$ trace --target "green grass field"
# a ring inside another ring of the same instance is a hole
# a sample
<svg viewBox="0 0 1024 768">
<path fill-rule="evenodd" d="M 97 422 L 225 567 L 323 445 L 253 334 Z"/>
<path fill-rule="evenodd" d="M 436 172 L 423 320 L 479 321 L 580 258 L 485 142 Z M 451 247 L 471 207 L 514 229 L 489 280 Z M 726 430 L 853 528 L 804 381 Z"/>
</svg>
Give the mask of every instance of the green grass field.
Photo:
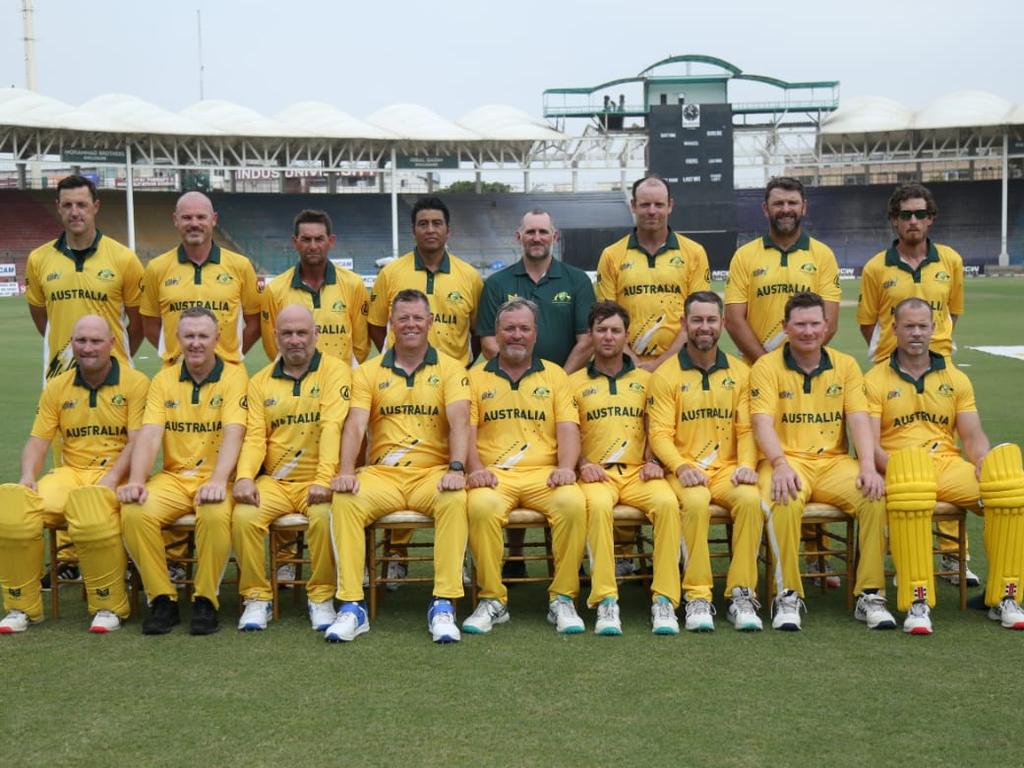
<svg viewBox="0 0 1024 768">
<path fill-rule="evenodd" d="M 720 595 L 718 630 L 711 635 L 651 636 L 647 622 L 649 599 L 640 586 L 628 583 L 622 590 L 624 637 L 559 637 L 545 621 L 545 590 L 532 584 L 511 590 L 512 621 L 485 637 L 467 637 L 457 646 L 433 646 L 425 629 L 426 588 L 408 587 L 384 598 L 372 632 L 349 645 L 329 645 L 309 629 L 303 605 L 285 597 L 282 619 L 262 634 L 239 634 L 234 587 L 224 588 L 221 633 L 192 638 L 183 627 L 164 637 L 142 637 L 137 620 L 111 636 L 91 636 L 79 590 L 64 587 L 61 621 L 48 621 L 21 636 L 0 637 L 2 765 L 392 765 L 396 766 L 677 764 L 735 766 L 789 765 L 1020 765 L 1015 729 L 1023 698 L 1016 674 L 1024 648 L 1024 634 L 1005 631 L 977 611 L 958 612 L 954 588 L 941 585 L 933 637 L 909 637 L 900 632 L 869 632 L 848 614 L 841 594 L 809 591 L 803 633 L 736 634 L 726 622 Z M 1024 295 L 1024 280 L 978 279 L 967 283 L 967 313 L 956 333 L 961 350 L 955 357 L 974 381 L 985 427 L 993 442 L 1021 440 L 1023 422 L 1012 381 L 1024 371 L 1021 362 L 964 349 L 966 345 L 1024 343 L 1019 311 Z M 13 481 L 38 394 L 40 345 L 22 299 L 0 300 L 4 370 L 0 380 L 0 399 L 7 411 L 0 447 L 4 479 Z M 851 307 L 844 307 L 836 346 L 864 358 Z M 985 574 L 980 521 L 971 519 L 973 568 Z M 152 373 L 156 360 L 147 345 L 142 368 Z M 846 299 L 856 299 L 856 283 L 845 283 Z M 261 352 L 250 359 L 250 371 L 265 363 Z M 593 612 L 582 612 L 592 628 Z"/>
</svg>

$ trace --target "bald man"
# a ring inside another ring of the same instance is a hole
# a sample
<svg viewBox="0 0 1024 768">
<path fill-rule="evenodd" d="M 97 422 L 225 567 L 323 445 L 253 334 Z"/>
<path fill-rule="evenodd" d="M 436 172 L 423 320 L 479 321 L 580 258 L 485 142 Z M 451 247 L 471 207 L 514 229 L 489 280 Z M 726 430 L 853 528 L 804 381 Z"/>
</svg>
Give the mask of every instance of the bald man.
<svg viewBox="0 0 1024 768">
<path fill-rule="evenodd" d="M 247 257 L 223 248 L 212 241 L 218 217 L 209 198 L 198 191 L 182 194 L 177 202 L 172 220 L 181 237 L 181 243 L 175 248 L 155 258 L 147 265 L 142 278 L 141 312 L 145 336 L 158 350 L 165 364 L 172 365 L 180 361 L 181 350 L 177 340 L 177 324 L 182 312 L 190 307 L 199 306 L 209 309 L 217 319 L 220 337 L 216 351 L 217 356 L 226 363 L 238 364 L 260 335 L 259 311 L 260 307 L 255 270 Z"/>
<path fill-rule="evenodd" d="M 44 548 L 42 535 L 44 523 L 67 523 L 71 540 L 75 543 L 86 589 L 88 609 L 93 616 L 90 632 L 101 633 L 117 630 L 130 612 L 123 579 L 127 563 L 121 540 L 119 511 L 115 491 L 128 469 L 131 451 L 142 423 L 149 383 L 147 377 L 114 357 L 115 337 L 107 320 L 96 315 L 85 315 L 74 324 L 69 341 L 76 366 L 50 380 L 40 397 L 36 418 L 22 455 L 20 481 L 0 486 L 0 580 L 7 614 L 0 622 L 0 634 L 17 633 L 44 619 L 39 577 L 43 568 Z M 61 438 L 63 462 L 36 482 L 52 439 Z"/>
</svg>

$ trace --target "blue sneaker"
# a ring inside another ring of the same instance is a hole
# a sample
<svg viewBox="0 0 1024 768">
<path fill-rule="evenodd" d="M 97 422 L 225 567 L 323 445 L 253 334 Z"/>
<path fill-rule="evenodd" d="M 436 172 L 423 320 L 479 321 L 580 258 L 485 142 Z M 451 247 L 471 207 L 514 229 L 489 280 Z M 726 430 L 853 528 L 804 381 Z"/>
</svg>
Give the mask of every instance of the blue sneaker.
<svg viewBox="0 0 1024 768">
<path fill-rule="evenodd" d="M 434 598 L 429 606 L 427 616 L 429 629 L 434 643 L 454 643 L 460 641 L 461 635 L 455 620 L 455 610 L 451 601 L 445 598 Z"/>
<path fill-rule="evenodd" d="M 369 625 L 366 611 L 361 603 L 351 602 L 343 602 L 332 625 L 325 632 L 325 639 L 329 642 L 335 643 L 340 642 L 350 642 L 360 635 L 369 631 Z"/>
</svg>

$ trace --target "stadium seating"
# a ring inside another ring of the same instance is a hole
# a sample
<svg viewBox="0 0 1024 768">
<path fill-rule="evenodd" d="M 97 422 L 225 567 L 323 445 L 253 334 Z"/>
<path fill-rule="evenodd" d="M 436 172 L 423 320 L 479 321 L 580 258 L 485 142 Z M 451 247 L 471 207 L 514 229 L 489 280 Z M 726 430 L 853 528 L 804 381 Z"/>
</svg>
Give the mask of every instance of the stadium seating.
<svg viewBox="0 0 1024 768">
<path fill-rule="evenodd" d="M 41 244 L 53 239 L 59 235 L 61 230 L 60 221 L 55 208 L 52 192 L 45 194 L 45 201 L 42 193 L 32 193 L 16 190 L 1 190 L 0 195 L 0 261 L 7 263 L 14 262 L 17 266 L 16 271 L 19 282 L 24 280 L 24 262 L 29 252 Z"/>
</svg>

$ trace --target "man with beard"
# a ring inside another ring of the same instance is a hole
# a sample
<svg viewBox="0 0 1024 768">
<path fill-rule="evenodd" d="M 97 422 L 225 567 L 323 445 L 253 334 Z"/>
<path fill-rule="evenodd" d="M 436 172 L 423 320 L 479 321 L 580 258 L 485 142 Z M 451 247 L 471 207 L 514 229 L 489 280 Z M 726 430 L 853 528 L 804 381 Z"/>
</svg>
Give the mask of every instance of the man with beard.
<svg viewBox="0 0 1024 768">
<path fill-rule="evenodd" d="M 708 538 L 711 502 L 729 509 L 734 522 L 732 557 L 726 583 L 726 597 L 731 600 L 727 616 L 738 631 L 762 630 L 756 597 L 757 553 L 762 534 L 763 519 L 755 469 L 757 457 L 749 419 L 749 369 L 744 362 L 719 350 L 718 342 L 722 329 L 722 301 L 713 291 L 692 293 L 685 302 L 684 324 L 688 342 L 675 358 L 663 363 L 650 379 L 648 415 L 651 448 L 668 471 L 668 481 L 681 505 L 684 543 L 686 616 L 685 627 L 688 631 L 713 631 L 712 576 Z"/>
<path fill-rule="evenodd" d="M 725 321 L 728 332 L 748 363 L 752 365 L 758 358 L 780 346 L 787 339 L 782 328 L 785 303 L 791 295 L 801 292 L 815 292 L 825 300 L 826 327 L 825 344 L 833 337 L 837 329 L 840 292 L 836 259 L 829 246 L 808 236 L 801 226 L 808 209 L 803 186 L 799 180 L 789 177 L 775 177 L 767 184 L 762 209 L 769 226 L 769 233 L 738 248 L 731 261 L 725 295 Z"/>
<path fill-rule="evenodd" d="M 937 214 L 937 206 L 930 190 L 918 183 L 898 186 L 888 201 L 888 218 L 896 236 L 891 247 L 877 254 L 866 263 L 862 275 L 857 317 L 861 332 L 868 344 L 869 357 L 876 363 L 885 362 L 896 348 L 893 319 L 895 306 L 905 298 L 916 297 L 928 302 L 933 312 L 934 330 L 929 349 L 949 359 L 953 350 L 952 334 L 957 320 L 964 310 L 963 278 L 964 270 L 961 255 L 948 246 L 931 242 L 928 235 Z M 955 537 L 957 530 L 956 522 L 944 521 L 938 526 L 947 536 L 940 537 L 939 546 L 944 551 L 940 569 L 949 572 L 958 570 Z M 968 568 L 966 575 L 967 586 L 974 587 L 980 584 L 980 578 Z M 953 584 L 958 584 L 958 576 L 945 577 Z"/>
</svg>

